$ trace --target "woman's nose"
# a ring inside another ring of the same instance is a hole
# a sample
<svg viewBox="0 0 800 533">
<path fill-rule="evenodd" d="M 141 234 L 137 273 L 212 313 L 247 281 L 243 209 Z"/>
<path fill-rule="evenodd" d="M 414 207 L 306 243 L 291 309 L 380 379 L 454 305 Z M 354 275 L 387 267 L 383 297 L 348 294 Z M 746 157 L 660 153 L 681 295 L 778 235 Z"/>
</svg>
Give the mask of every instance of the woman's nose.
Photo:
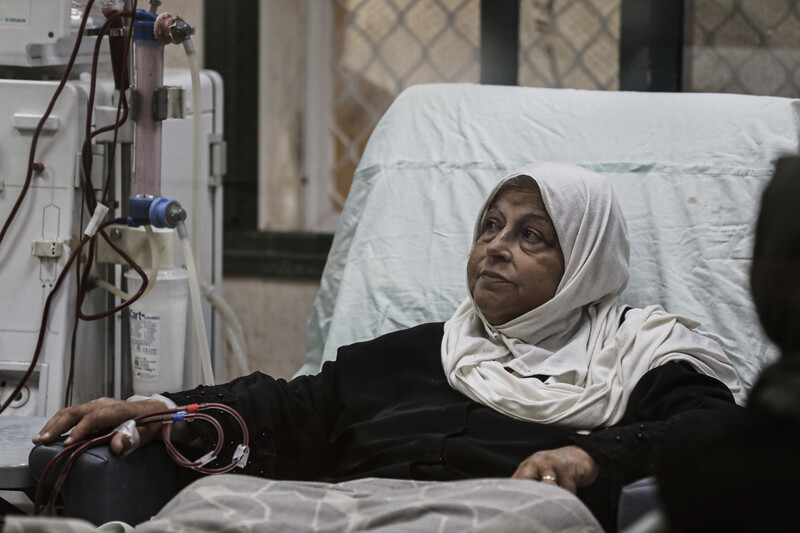
<svg viewBox="0 0 800 533">
<path fill-rule="evenodd" d="M 510 247 L 512 242 L 512 232 L 507 228 L 505 228 L 497 233 L 487 244 L 486 250 L 488 255 L 508 259 L 511 255 L 511 251 Z"/>
</svg>

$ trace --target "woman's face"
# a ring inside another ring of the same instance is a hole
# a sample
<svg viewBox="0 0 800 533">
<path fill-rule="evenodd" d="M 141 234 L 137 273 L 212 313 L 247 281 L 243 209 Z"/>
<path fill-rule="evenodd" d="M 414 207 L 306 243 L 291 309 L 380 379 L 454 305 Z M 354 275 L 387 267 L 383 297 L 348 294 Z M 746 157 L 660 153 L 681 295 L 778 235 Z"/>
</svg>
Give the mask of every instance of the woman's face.
<svg viewBox="0 0 800 533">
<path fill-rule="evenodd" d="M 564 272 L 564 259 L 554 226 L 545 208 L 539 188 L 532 190 L 511 189 L 501 192 L 487 211 L 479 230 L 480 234 L 471 252 L 467 267 L 468 285 L 475 303 L 489 322 L 493 325 L 501 325 L 545 303 L 554 296 Z"/>
</svg>

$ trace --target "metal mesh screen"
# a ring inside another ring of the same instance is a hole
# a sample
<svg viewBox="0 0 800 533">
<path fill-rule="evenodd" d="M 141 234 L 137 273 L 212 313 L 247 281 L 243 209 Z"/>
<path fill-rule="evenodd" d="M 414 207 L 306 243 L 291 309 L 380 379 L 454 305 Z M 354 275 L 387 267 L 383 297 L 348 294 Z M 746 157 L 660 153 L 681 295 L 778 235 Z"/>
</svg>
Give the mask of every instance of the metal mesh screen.
<svg viewBox="0 0 800 533">
<path fill-rule="evenodd" d="M 336 203 L 340 203 L 347 193 L 355 169 L 367 140 L 379 118 L 402 89 L 415 84 L 442 82 L 478 82 L 480 78 L 480 0 L 335 0 L 335 23 L 333 71 L 333 143 L 332 170 Z M 620 0 L 520 0 L 520 21 L 519 85 L 613 90 L 618 88 L 619 52 Z"/>
<path fill-rule="evenodd" d="M 738 93 L 792 97 L 800 97 L 800 3 L 795 0 L 686 0 L 686 11 L 683 84 L 683 91 Z"/>
<path fill-rule="evenodd" d="M 404 89 L 414 84 L 444 82 L 478 82 L 480 75 L 479 61 L 480 33 L 480 0 L 335 0 L 335 21 L 333 75 L 333 162 L 334 190 L 340 201 L 346 196 L 354 172 L 367 140 L 378 120 L 394 99 Z"/>
<path fill-rule="evenodd" d="M 619 68 L 620 0 L 522 0 L 520 8 L 520 36 L 519 85 L 539 87 L 618 90 Z"/>
</svg>

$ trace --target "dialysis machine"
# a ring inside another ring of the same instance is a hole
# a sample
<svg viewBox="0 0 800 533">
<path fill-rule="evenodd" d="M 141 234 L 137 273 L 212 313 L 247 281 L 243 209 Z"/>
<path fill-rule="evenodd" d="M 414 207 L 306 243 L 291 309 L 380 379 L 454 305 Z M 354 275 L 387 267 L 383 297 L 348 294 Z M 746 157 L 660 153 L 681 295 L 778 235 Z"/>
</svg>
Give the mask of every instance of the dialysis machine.
<svg viewBox="0 0 800 533">
<path fill-rule="evenodd" d="M 103 396 L 125 397 L 134 392 L 146 394 L 208 382 L 209 365 L 217 365 L 220 349 L 220 319 L 211 304 L 196 297 L 221 282 L 221 178 L 224 171 L 224 142 L 222 136 L 222 81 L 216 73 L 194 69 L 163 70 L 164 46 L 185 46 L 188 65 L 192 65 L 191 26 L 179 17 L 156 13 L 157 1 L 133 11 L 132 0 L 4 0 L 0 5 L 0 223 L 4 225 L 0 241 L 0 405 L 8 404 L 1 416 L 51 416 L 61 407 Z M 205 343 L 206 360 L 194 358 Z M 143 285 L 142 272 L 151 280 Z"/>
</svg>

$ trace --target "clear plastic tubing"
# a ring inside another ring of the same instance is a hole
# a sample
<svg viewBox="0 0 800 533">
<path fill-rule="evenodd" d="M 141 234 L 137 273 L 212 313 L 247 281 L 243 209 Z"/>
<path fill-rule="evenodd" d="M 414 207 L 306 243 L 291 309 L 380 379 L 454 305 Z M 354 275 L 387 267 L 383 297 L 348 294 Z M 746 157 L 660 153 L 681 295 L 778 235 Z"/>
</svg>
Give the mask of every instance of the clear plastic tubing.
<svg viewBox="0 0 800 533">
<path fill-rule="evenodd" d="M 200 240 L 199 218 L 196 214 L 203 212 L 200 205 L 201 175 L 201 164 L 203 152 L 203 128 L 202 97 L 199 66 L 195 48 L 190 38 L 183 43 L 190 69 L 191 77 L 193 124 L 193 167 L 192 190 L 192 232 L 191 237 L 193 250 L 195 254 L 195 261 L 200 272 L 202 267 L 202 261 Z M 239 375 L 249 374 L 244 332 L 242 327 L 232 308 L 215 290 L 214 286 L 201 277 L 200 284 L 206 298 L 220 314 L 225 325 L 228 339 L 239 368 Z"/>
<path fill-rule="evenodd" d="M 197 265 L 202 265 L 201 249 L 199 244 L 200 234 L 200 228 L 199 224 L 200 214 L 205 211 L 201 209 L 200 200 L 201 176 L 201 164 L 203 152 L 203 120 L 201 86 L 198 60 L 192 40 L 189 38 L 183 43 L 190 69 L 191 79 L 193 126 L 193 149 L 192 208 L 190 212 L 192 217 L 192 246 L 197 255 L 196 259 Z"/>
<path fill-rule="evenodd" d="M 201 277 L 200 282 L 203 294 L 221 316 L 224 324 L 228 340 L 238 367 L 229 378 L 250 374 L 248 362 L 244 330 L 234 311 L 216 290 L 216 288 Z"/>
<path fill-rule="evenodd" d="M 189 236 L 184 222 L 182 221 L 176 227 L 181 244 L 189 280 L 189 291 L 194 329 L 196 349 L 200 359 L 204 385 L 215 385 L 210 353 L 203 315 L 198 271 L 194 260 Z"/>
</svg>

